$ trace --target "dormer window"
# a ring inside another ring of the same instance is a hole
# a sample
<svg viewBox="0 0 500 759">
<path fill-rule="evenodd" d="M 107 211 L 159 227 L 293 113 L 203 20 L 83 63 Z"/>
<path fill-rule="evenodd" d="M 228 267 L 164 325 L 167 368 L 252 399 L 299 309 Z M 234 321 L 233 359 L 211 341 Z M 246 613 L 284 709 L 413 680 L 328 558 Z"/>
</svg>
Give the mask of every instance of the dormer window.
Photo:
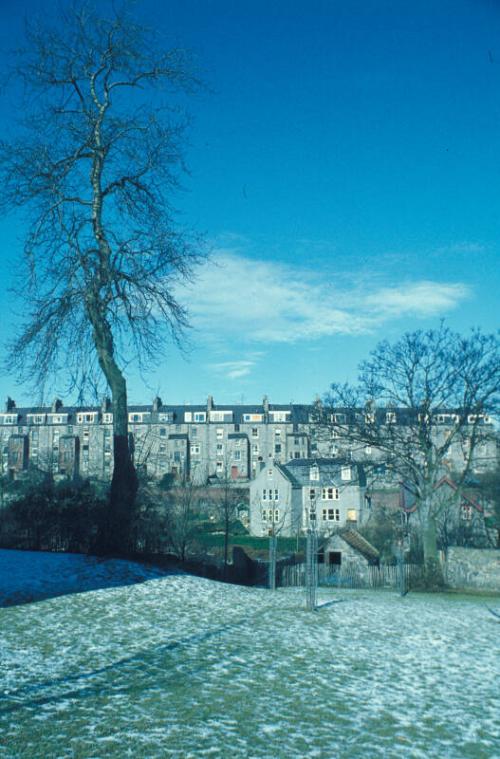
<svg viewBox="0 0 500 759">
<path fill-rule="evenodd" d="M 319 481 L 320 477 L 319 476 L 319 468 L 315 465 L 310 467 L 309 474 L 309 479 L 312 481 Z"/>
</svg>

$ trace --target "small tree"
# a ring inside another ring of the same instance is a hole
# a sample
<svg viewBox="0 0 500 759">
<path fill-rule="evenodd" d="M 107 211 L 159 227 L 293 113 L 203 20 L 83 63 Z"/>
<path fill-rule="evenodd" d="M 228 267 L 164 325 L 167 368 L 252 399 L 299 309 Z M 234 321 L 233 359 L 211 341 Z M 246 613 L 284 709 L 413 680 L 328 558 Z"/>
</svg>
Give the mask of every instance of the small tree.
<svg viewBox="0 0 500 759">
<path fill-rule="evenodd" d="M 165 50 L 157 35 L 136 23 L 124 10 L 115 11 L 111 18 L 102 18 L 84 4 L 63 9 L 54 25 L 28 23 L 26 48 L 19 53 L 13 79 L 16 107 L 5 111 L 25 114 L 22 123 L 10 138 L 0 141 L 1 210 L 26 209 L 25 268 L 20 292 L 26 297 L 25 319 L 17 338 L 12 344 L 7 364 L 38 388 L 62 372 L 69 380 L 69 388 L 82 394 L 95 387 L 100 369 L 111 392 L 114 434 L 114 467 L 107 518 L 103 529 L 102 548 L 108 551 L 127 551 L 133 520 L 137 480 L 128 443 L 127 386 L 123 368 L 132 358 L 142 367 L 158 360 L 168 331 L 178 341 L 187 322 L 186 312 L 173 295 L 175 282 L 189 277 L 197 257 L 185 233 L 175 224 L 171 198 L 184 166 L 182 149 L 186 120 L 161 98 L 177 90 L 190 91 L 195 83 L 189 58 L 183 49 Z M 24 90 L 25 103 L 18 103 Z"/>
<path fill-rule="evenodd" d="M 217 473 L 217 481 L 210 486 L 209 495 L 211 507 L 214 513 L 216 518 L 222 525 L 224 537 L 223 560 L 223 578 L 227 579 L 227 570 L 229 558 L 229 544 L 231 527 L 237 518 L 237 508 L 244 497 L 242 490 L 234 479 L 231 478 L 231 463 L 227 455 L 222 462 L 222 467 Z"/>
<path fill-rule="evenodd" d="M 317 433 L 331 439 L 332 431 L 352 450 L 369 446 L 377 450 L 414 496 L 423 540 L 424 558 L 428 585 L 440 585 L 442 580 L 437 551 L 437 521 L 440 506 L 435 487 L 447 469 L 452 453 L 459 454 L 463 462 L 457 484 L 459 493 L 472 469 L 478 447 L 492 439 L 492 425 L 486 424 L 487 416 L 497 412 L 500 392 L 500 349 L 497 335 L 484 335 L 478 331 L 472 331 L 469 336 L 461 336 L 441 325 L 440 329 L 406 334 L 393 345 L 384 340 L 361 365 L 357 385 L 333 384 L 323 404 L 316 406 Z"/>
</svg>

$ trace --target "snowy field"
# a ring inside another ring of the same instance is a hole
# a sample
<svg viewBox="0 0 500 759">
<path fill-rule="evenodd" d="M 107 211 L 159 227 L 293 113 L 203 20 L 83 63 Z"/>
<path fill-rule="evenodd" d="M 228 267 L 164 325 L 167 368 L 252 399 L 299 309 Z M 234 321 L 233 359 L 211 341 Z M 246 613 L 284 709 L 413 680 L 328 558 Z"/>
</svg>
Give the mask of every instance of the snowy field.
<svg viewBox="0 0 500 759">
<path fill-rule="evenodd" d="M 396 757 L 500 758 L 500 705 L 499 622 L 487 612 L 483 598 L 412 594 L 402 599 L 390 592 L 320 591 L 321 610 L 311 614 L 304 609 L 304 591 L 242 588 L 177 574 L 147 579 L 147 571 L 137 566 L 95 562 L 96 572 L 121 573 L 118 585 L 0 609 L 0 757 L 48 759 L 67 757 L 82 759 L 188 757 L 320 757 L 326 759 Z M 53 596 L 57 576 L 82 577 L 81 557 L 40 556 L 38 570 L 39 592 L 43 590 L 45 572 Z M 9 577 L 27 581 L 29 567 L 17 573 L 13 565 Z M 10 571 L 3 551 L 1 576 Z M 119 586 L 124 576 L 143 581 Z M 17 555 L 9 551 L 11 565 Z M 63 571 L 60 558 L 69 563 Z"/>
</svg>

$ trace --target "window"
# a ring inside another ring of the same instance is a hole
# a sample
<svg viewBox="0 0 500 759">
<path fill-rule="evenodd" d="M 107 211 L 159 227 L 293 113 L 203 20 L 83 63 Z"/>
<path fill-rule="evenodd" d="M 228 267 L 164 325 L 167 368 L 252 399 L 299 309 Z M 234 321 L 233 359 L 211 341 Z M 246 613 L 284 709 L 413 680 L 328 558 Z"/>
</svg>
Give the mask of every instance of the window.
<svg viewBox="0 0 500 759">
<path fill-rule="evenodd" d="M 46 419 L 46 418 L 45 414 L 28 414 L 28 422 L 35 424 L 44 424 Z M 8 417 L 14 419 L 17 423 L 17 417 Z"/>
<path fill-rule="evenodd" d="M 301 441 L 299 437 L 295 437 L 294 440 L 294 444 L 295 446 L 299 446 Z"/>
<path fill-rule="evenodd" d="M 161 427 L 159 431 L 160 433 L 160 437 L 166 437 L 167 435 L 167 430 L 165 427 Z"/>
<path fill-rule="evenodd" d="M 3 414 L 1 418 L 4 424 L 13 424 L 17 423 L 17 414 Z M 31 415 L 28 415 L 28 420 L 29 420 Z"/>
<path fill-rule="evenodd" d="M 309 479 L 312 481 L 319 481 L 319 468 L 316 466 L 312 466 L 311 468 L 310 466 Z"/>
<path fill-rule="evenodd" d="M 228 410 L 219 410 L 217 411 L 211 410 L 209 415 L 210 421 L 215 422 L 231 422 L 233 416 L 232 411 Z"/>
<path fill-rule="evenodd" d="M 129 417 L 129 422 L 134 423 L 141 423 L 143 420 L 143 415 L 138 413 L 130 413 L 128 419 Z"/>
<path fill-rule="evenodd" d="M 274 431 L 274 433 L 275 437 L 280 438 L 281 436 L 281 430 L 278 429 Z"/>
<path fill-rule="evenodd" d="M 322 488 L 322 500 L 338 500 L 339 498 L 339 489 L 337 488 L 332 487 Z"/>
<path fill-rule="evenodd" d="M 371 446 L 367 445 L 364 450 L 365 454 L 365 455 L 369 456 L 372 454 L 372 450 Z"/>
<path fill-rule="evenodd" d="M 341 466 L 341 478 L 343 481 L 347 481 L 351 479 L 351 467 L 347 466 L 343 466 L 342 468 Z"/>
<path fill-rule="evenodd" d="M 296 451 L 295 450 L 293 458 L 298 459 L 302 456 L 301 455 L 300 451 Z"/>
<path fill-rule="evenodd" d="M 289 411 L 270 411 L 270 420 L 273 422 L 286 422 L 289 417 L 291 412 Z"/>
<path fill-rule="evenodd" d="M 193 417 L 194 422 L 198 423 L 202 423 L 206 421 L 206 412 L 194 412 Z"/>
<path fill-rule="evenodd" d="M 246 422 L 262 422 L 262 418 L 263 418 L 262 414 L 252 414 L 246 413 L 244 414 L 243 415 L 243 421 Z"/>
<path fill-rule="evenodd" d="M 273 469 L 271 468 L 269 469 L 268 470 L 268 476 L 270 479 L 273 475 Z"/>
<path fill-rule="evenodd" d="M 281 444 L 275 444 L 275 453 L 281 453 L 282 448 Z"/>
<path fill-rule="evenodd" d="M 216 450 L 218 455 L 219 455 L 223 454 L 224 450 L 224 446 L 223 443 L 217 443 Z"/>
<path fill-rule="evenodd" d="M 223 471 L 223 462 L 221 461 L 217 461 L 216 464 L 216 472 L 218 473 L 222 473 Z"/>
<path fill-rule="evenodd" d="M 241 451 L 239 450 L 235 450 L 233 454 L 233 457 L 235 461 L 240 461 L 241 459 Z"/>
<path fill-rule="evenodd" d="M 316 520 L 316 513 L 315 509 L 310 509 L 309 514 L 309 518 L 310 522 L 315 522 Z"/>
<path fill-rule="evenodd" d="M 199 455 L 200 453 L 200 445 L 198 444 L 192 444 L 190 448 L 191 455 Z"/>
<path fill-rule="evenodd" d="M 258 428 L 254 427 L 253 426 L 251 433 L 252 437 L 256 438 L 259 436 L 259 432 Z"/>
<path fill-rule="evenodd" d="M 279 500 L 279 489 L 275 489 L 274 492 L 274 500 L 277 501 Z"/>
<path fill-rule="evenodd" d="M 162 442 L 160 442 L 159 447 L 159 453 L 162 454 L 166 453 L 166 443 Z"/>
<path fill-rule="evenodd" d="M 181 461 L 181 455 L 180 451 L 174 451 L 173 458 L 174 462 L 176 463 L 180 463 Z"/>
<path fill-rule="evenodd" d="M 191 430 L 191 436 L 194 437 L 192 438 L 197 437 L 198 431 L 196 427 L 192 427 Z"/>
<path fill-rule="evenodd" d="M 335 413 L 331 415 L 331 421 L 338 424 L 345 424 L 346 420 L 346 415 L 341 413 Z"/>
<path fill-rule="evenodd" d="M 313 488 L 312 487 L 309 491 L 309 497 L 310 501 L 314 501 L 316 497 L 316 490 Z"/>
<path fill-rule="evenodd" d="M 224 429 L 222 428 L 217 428 L 216 431 L 216 436 L 217 440 L 222 440 L 224 436 Z"/>
<path fill-rule="evenodd" d="M 267 510 L 265 509 L 263 509 L 261 513 L 261 517 L 262 521 L 267 521 Z"/>
<path fill-rule="evenodd" d="M 472 508 L 470 504 L 464 503 L 463 502 L 461 509 L 461 515 L 463 520 L 466 521 L 471 521 L 472 519 Z"/>
<path fill-rule="evenodd" d="M 394 424 L 396 421 L 396 416 L 395 412 L 386 412 L 386 424 Z"/>
<path fill-rule="evenodd" d="M 172 414 L 171 412 L 165 413 L 163 412 L 158 414 L 158 421 L 163 423 L 168 422 L 166 423 L 172 422 Z"/>
<path fill-rule="evenodd" d="M 275 523 L 279 521 L 280 517 L 280 511 L 279 509 L 275 509 L 274 512 L 274 519 Z"/>
<path fill-rule="evenodd" d="M 340 511 L 337 507 L 336 509 L 332 508 L 322 509 L 322 520 L 325 521 L 329 521 L 329 522 L 333 521 L 340 522 Z"/>
<path fill-rule="evenodd" d="M 267 500 L 267 491 L 268 490 L 264 489 L 262 491 L 262 500 Z"/>
<path fill-rule="evenodd" d="M 365 423 L 370 425 L 375 423 L 375 414 L 371 412 L 365 414 Z"/>
<path fill-rule="evenodd" d="M 94 413 L 78 413 L 77 416 L 77 422 L 80 424 L 94 423 L 97 415 L 96 412 L 92 412 Z"/>
<path fill-rule="evenodd" d="M 254 455 L 258 455 L 259 453 L 259 447 L 257 444 L 253 444 L 255 445 L 252 445 L 252 454 Z"/>
<path fill-rule="evenodd" d="M 348 509 L 347 512 L 347 521 L 357 521 L 357 510 L 355 509 Z"/>
</svg>

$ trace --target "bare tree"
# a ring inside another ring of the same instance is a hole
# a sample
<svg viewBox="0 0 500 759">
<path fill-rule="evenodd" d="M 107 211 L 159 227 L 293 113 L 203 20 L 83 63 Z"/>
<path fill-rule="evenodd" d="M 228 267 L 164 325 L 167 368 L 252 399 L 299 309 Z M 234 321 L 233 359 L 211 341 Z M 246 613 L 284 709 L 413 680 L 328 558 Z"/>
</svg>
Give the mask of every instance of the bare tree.
<svg viewBox="0 0 500 759">
<path fill-rule="evenodd" d="M 164 493 L 164 507 L 166 511 L 167 539 L 172 550 L 179 559 L 184 562 L 199 530 L 200 514 L 203 504 L 206 500 L 206 490 L 198 485 L 186 476 L 177 479 L 172 486 Z"/>
<path fill-rule="evenodd" d="M 217 481 L 210 485 L 208 493 L 210 499 L 211 509 L 215 514 L 217 520 L 222 523 L 224 539 L 223 554 L 223 578 L 227 579 L 227 570 L 229 558 L 229 546 L 231 527 L 236 519 L 238 512 L 238 507 L 245 499 L 245 491 L 231 476 L 231 460 L 227 454 L 221 462 L 221 465 L 217 472 Z"/>
<path fill-rule="evenodd" d="M 352 450 L 366 446 L 374 447 L 415 497 L 422 535 L 428 584 L 439 584 L 441 577 L 437 551 L 437 525 L 440 503 L 436 495 L 436 486 L 454 457 L 461 457 L 460 473 L 456 483 L 460 492 L 471 472 L 479 447 L 487 443 L 493 435 L 493 425 L 488 423 L 488 416 L 497 413 L 500 393 L 500 345 L 497 335 L 485 335 L 476 330 L 463 337 L 442 325 L 439 329 L 406 334 L 394 344 L 383 341 L 361 365 L 357 386 L 333 384 L 324 404 L 316 406 L 316 419 L 318 434 L 330 438 L 332 430 Z"/>
<path fill-rule="evenodd" d="M 169 334 L 179 341 L 187 322 L 186 311 L 173 295 L 176 282 L 190 277 L 197 258 L 194 240 L 176 224 L 171 198 L 184 168 L 182 149 L 187 119 L 164 99 L 176 91 L 184 93 L 196 86 L 189 57 L 183 49 L 165 50 L 156 33 L 137 24 L 125 10 L 115 11 L 111 18 L 103 18 L 85 4 L 63 10 L 54 25 L 29 23 L 26 33 L 26 48 L 18 53 L 12 84 L 17 102 L 24 90 L 25 102 L 15 108 L 25 116 L 10 138 L 0 141 L 1 210 L 9 212 L 23 207 L 26 211 L 25 264 L 21 289 L 26 305 L 24 322 L 16 340 L 12 342 L 8 360 L 22 379 L 29 378 L 38 389 L 55 376 L 69 378 L 69 390 L 78 389 L 81 398 L 94 385 L 101 371 L 112 394 L 114 437 L 114 468 L 104 546 L 107 551 L 126 551 L 137 485 L 127 434 L 127 387 L 124 369 L 131 359 L 142 368 L 158 360 Z"/>
</svg>

